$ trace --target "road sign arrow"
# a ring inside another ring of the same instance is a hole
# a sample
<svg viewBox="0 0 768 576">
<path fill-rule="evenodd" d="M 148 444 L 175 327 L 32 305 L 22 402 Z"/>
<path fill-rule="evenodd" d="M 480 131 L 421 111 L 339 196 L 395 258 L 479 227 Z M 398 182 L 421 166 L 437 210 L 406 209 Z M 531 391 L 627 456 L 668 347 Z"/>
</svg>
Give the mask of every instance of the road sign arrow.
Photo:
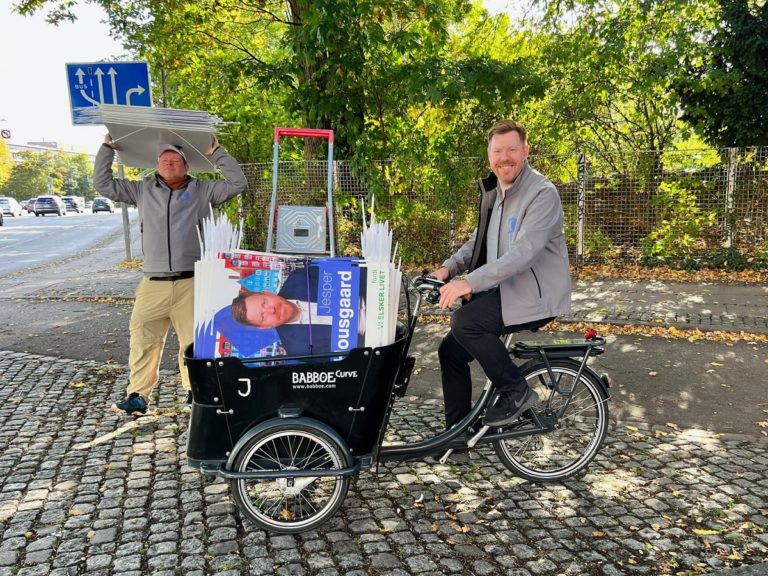
<svg viewBox="0 0 768 576">
<path fill-rule="evenodd" d="M 78 79 L 78 84 L 82 84 L 83 82 L 83 78 L 85 74 L 83 70 L 79 67 L 75 73 Z"/>
<path fill-rule="evenodd" d="M 93 104 L 94 105 L 99 105 L 99 101 L 95 100 L 86 94 L 85 90 L 81 89 L 80 93 L 85 100 Z"/>
<path fill-rule="evenodd" d="M 97 68 L 94 73 L 97 77 L 99 92 L 99 99 L 101 104 L 105 103 L 104 102 L 103 81 L 103 77 L 104 73 L 101 68 Z"/>
<path fill-rule="evenodd" d="M 130 99 L 131 97 L 134 93 L 139 95 L 143 94 L 145 90 L 141 85 L 137 85 L 137 87 L 133 88 L 130 89 L 126 91 L 125 100 L 126 98 L 126 105 L 131 105 Z"/>
<path fill-rule="evenodd" d="M 110 76 L 113 104 L 118 104 L 117 95 L 116 81 L 116 77 L 117 73 L 113 67 L 110 67 L 107 73 Z"/>
</svg>

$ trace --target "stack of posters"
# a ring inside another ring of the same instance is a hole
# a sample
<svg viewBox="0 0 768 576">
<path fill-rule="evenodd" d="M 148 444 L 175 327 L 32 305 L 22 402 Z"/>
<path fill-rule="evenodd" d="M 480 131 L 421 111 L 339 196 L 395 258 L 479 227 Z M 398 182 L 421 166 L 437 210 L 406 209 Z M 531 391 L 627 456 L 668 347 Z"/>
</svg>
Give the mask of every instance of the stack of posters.
<svg viewBox="0 0 768 576">
<path fill-rule="evenodd" d="M 196 274 L 201 287 L 196 295 L 195 318 L 195 358 L 231 357 L 252 358 L 291 356 L 320 356 L 326 359 L 334 352 L 347 352 L 353 348 L 366 346 L 366 270 L 356 258 L 310 258 L 241 250 L 219 253 L 217 258 L 206 262 Z"/>
<path fill-rule="evenodd" d="M 230 226 L 226 219 L 205 221 L 201 233 L 201 259 L 195 266 L 195 331 L 194 354 L 196 358 L 236 357 L 246 359 L 275 358 L 267 362 L 281 363 L 294 361 L 287 357 L 302 357 L 296 361 L 327 360 L 358 347 L 379 347 L 395 341 L 401 272 L 393 262 L 396 251 L 391 250 L 392 235 L 386 222 L 377 222 L 372 215 L 370 225 L 364 222 L 363 243 L 363 258 L 339 257 L 314 257 L 277 254 L 237 249 L 240 232 Z"/>
</svg>

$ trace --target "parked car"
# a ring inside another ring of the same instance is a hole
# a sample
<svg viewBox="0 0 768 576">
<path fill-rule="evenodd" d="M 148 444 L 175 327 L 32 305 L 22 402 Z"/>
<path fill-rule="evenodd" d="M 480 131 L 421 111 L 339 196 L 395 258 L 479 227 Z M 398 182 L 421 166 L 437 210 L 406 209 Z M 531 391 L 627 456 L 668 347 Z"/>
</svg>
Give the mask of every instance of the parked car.
<svg viewBox="0 0 768 576">
<path fill-rule="evenodd" d="M 91 200 L 89 200 L 85 202 L 84 208 L 87 210 L 91 210 L 92 209 L 93 201 Z"/>
<path fill-rule="evenodd" d="M 2 211 L 0 211 L 0 225 L 1 227 L 4 223 L 4 217 L 2 213 Z"/>
<path fill-rule="evenodd" d="M 0 211 L 5 215 L 14 217 L 18 216 L 19 217 L 23 215 L 23 210 L 21 206 L 14 198 L 10 197 L 0 197 Z"/>
<path fill-rule="evenodd" d="M 51 213 L 63 216 L 67 214 L 67 207 L 59 196 L 49 195 L 51 196 L 42 196 L 38 197 L 34 205 L 34 212 L 36 216 L 39 216 Z"/>
<path fill-rule="evenodd" d="M 91 209 L 93 213 L 104 211 L 111 213 L 115 212 L 115 208 L 113 203 L 110 199 L 102 197 L 94 199 Z"/>
<path fill-rule="evenodd" d="M 24 205 L 24 207 L 27 212 L 27 213 L 34 214 L 34 206 L 37 198 L 35 197 L 33 198 L 28 199 Z"/>
<path fill-rule="evenodd" d="M 84 198 L 77 196 L 62 196 L 62 200 L 66 206 L 68 211 L 72 211 L 76 213 L 80 213 L 84 212 Z"/>
</svg>

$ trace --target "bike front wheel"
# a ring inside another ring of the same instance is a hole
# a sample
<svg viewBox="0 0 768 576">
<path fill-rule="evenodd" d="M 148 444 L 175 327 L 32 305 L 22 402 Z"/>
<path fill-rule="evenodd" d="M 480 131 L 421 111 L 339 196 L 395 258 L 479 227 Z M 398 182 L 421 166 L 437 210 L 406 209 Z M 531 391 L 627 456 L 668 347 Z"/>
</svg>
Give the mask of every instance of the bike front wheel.
<svg viewBox="0 0 768 576">
<path fill-rule="evenodd" d="M 234 466 L 235 471 L 282 470 L 307 470 L 306 476 L 292 478 L 233 480 L 229 483 L 237 506 L 252 522 L 273 533 L 294 534 L 317 528 L 333 515 L 341 505 L 348 491 L 349 478 L 337 476 L 312 476 L 312 470 L 328 470 L 345 468 L 349 463 L 341 446 L 333 438 L 317 427 L 305 424 L 284 423 L 264 430 L 249 441 L 237 455 Z"/>
<path fill-rule="evenodd" d="M 505 466 L 517 475 L 526 479 L 539 482 L 563 480 L 584 470 L 596 455 L 605 439 L 609 423 L 607 394 L 593 372 L 585 370 L 579 375 L 580 362 L 566 359 L 549 361 L 553 376 L 539 360 L 529 361 L 520 368 L 528 386 L 539 396 L 539 402 L 533 410 L 542 422 L 547 422 L 554 426 L 552 432 L 509 438 L 493 442 L 495 452 Z M 522 430 L 533 426 L 533 420 L 522 418 L 514 426 Z M 526 417 L 530 418 L 532 414 L 526 412 Z"/>
</svg>

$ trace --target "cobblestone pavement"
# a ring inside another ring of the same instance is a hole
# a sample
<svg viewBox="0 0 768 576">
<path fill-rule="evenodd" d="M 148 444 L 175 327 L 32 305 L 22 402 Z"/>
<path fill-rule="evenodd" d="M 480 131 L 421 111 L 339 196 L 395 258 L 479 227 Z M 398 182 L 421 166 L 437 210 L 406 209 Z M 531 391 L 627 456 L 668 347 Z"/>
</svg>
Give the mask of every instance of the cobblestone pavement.
<svg viewBox="0 0 768 576">
<path fill-rule="evenodd" d="M 243 522 L 224 482 L 208 484 L 198 472 L 188 467 L 184 456 L 187 418 L 178 413 L 183 391 L 172 373 L 162 374 L 153 414 L 134 419 L 117 417 L 105 408 L 125 390 L 128 375 L 123 367 L 6 352 L 0 361 L 0 575 L 143 574 L 430 576 L 439 574 L 534 575 L 705 574 L 737 566 L 755 566 L 768 560 L 768 443 L 763 439 L 709 435 L 670 427 L 652 430 L 624 425 L 612 429 L 603 449 L 584 476 L 560 484 L 536 485 L 512 476 L 498 462 L 491 449 L 480 449 L 468 468 L 413 462 L 383 465 L 378 476 L 369 471 L 356 478 L 339 513 L 320 529 L 297 536 L 272 536 Z M 398 402 L 390 427 L 400 438 L 415 439 L 418 430 L 440 428 L 440 404 Z"/>
</svg>

